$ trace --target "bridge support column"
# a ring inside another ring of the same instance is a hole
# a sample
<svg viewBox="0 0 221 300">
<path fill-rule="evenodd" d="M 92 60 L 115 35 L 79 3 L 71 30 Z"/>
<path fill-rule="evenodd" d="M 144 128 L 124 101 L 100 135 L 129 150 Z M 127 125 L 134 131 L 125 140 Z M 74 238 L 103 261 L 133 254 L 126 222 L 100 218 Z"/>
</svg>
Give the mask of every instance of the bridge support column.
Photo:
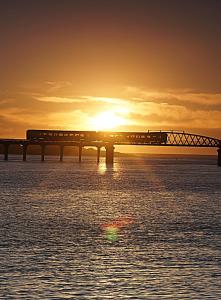
<svg viewBox="0 0 221 300">
<path fill-rule="evenodd" d="M 80 146 L 79 147 L 79 163 L 81 163 L 82 159 L 82 148 L 84 147 Z"/>
<path fill-rule="evenodd" d="M 45 145 L 41 145 L 41 161 L 43 162 L 45 159 Z"/>
<path fill-rule="evenodd" d="M 23 161 L 26 161 L 27 151 L 27 149 L 28 145 L 24 144 L 22 146 L 22 151 Z"/>
<path fill-rule="evenodd" d="M 62 144 L 60 147 L 60 161 L 64 161 L 63 160 L 64 146 Z"/>
<path fill-rule="evenodd" d="M 4 160 L 7 161 L 8 159 L 9 145 L 10 144 L 4 144 Z"/>
<path fill-rule="evenodd" d="M 102 147 L 97 147 L 97 163 L 101 162 L 100 161 L 100 148 Z"/>
<path fill-rule="evenodd" d="M 218 152 L 218 156 L 217 165 L 220 166 L 221 166 L 221 148 L 220 148 L 216 151 Z"/>
<path fill-rule="evenodd" d="M 113 164 L 114 160 L 114 147 L 111 143 L 110 145 L 108 145 L 104 148 L 106 148 L 106 164 Z"/>
</svg>

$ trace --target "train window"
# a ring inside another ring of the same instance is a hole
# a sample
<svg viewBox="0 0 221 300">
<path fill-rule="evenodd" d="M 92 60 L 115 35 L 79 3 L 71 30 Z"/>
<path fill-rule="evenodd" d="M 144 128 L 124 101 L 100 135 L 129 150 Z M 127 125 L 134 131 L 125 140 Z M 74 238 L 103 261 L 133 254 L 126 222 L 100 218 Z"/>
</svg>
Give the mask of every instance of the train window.
<svg viewBox="0 0 221 300">
<path fill-rule="evenodd" d="M 63 136 L 63 133 L 60 133 L 57 135 L 62 136 Z"/>
<path fill-rule="evenodd" d="M 52 133 L 48 133 L 48 136 L 52 136 Z"/>
<path fill-rule="evenodd" d="M 72 133 L 70 133 L 69 136 L 72 137 L 75 135 Z"/>
<path fill-rule="evenodd" d="M 67 137 L 69 135 L 66 133 L 64 133 L 63 136 Z"/>
<path fill-rule="evenodd" d="M 86 136 L 85 135 L 81 133 L 80 136 L 82 137 Z"/>
</svg>

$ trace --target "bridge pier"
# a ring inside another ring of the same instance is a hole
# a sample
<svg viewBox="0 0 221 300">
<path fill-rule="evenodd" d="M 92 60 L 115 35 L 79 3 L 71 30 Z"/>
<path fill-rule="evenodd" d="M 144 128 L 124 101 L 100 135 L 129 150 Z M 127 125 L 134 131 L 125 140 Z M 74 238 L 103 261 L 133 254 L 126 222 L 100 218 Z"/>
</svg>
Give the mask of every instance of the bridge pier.
<svg viewBox="0 0 221 300">
<path fill-rule="evenodd" d="M 81 163 L 82 159 L 82 148 L 84 147 L 80 146 L 79 147 L 79 163 Z"/>
<path fill-rule="evenodd" d="M 113 164 L 114 160 L 114 148 L 113 144 L 108 144 L 110 145 L 106 145 L 106 164 Z"/>
<path fill-rule="evenodd" d="M 28 145 L 24 144 L 22 146 L 22 151 L 23 161 L 26 161 L 27 151 L 27 146 Z"/>
<path fill-rule="evenodd" d="M 45 159 L 45 148 L 46 146 L 45 145 L 41 145 L 41 161 L 43 162 Z"/>
<path fill-rule="evenodd" d="M 4 160 L 7 161 L 8 161 L 9 146 L 9 145 L 10 144 L 6 143 L 4 145 Z"/>
<path fill-rule="evenodd" d="M 218 156 L 217 165 L 220 166 L 221 166 L 221 148 L 220 148 L 216 151 L 218 152 Z"/>
<path fill-rule="evenodd" d="M 60 145 L 60 161 L 63 161 L 64 147 L 63 145 Z"/>
<path fill-rule="evenodd" d="M 97 147 L 97 163 L 101 162 L 100 161 L 100 148 L 102 147 Z"/>
</svg>

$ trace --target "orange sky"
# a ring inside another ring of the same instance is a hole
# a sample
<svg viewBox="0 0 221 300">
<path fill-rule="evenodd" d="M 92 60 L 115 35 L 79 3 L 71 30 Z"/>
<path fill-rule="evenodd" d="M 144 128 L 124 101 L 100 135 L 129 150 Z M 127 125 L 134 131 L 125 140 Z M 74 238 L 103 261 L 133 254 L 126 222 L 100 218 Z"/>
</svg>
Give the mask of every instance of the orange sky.
<svg viewBox="0 0 221 300">
<path fill-rule="evenodd" d="M 135 0 L 103 1 L 49 1 L 5 1 L 0 8 L 0 34 L 1 38 L 0 57 L 0 137 L 24 137 L 25 129 L 71 129 L 81 130 L 110 129 L 116 125 L 115 130 L 179 130 L 221 138 L 221 61 L 220 57 L 221 49 L 221 3 L 217 1 L 162 1 Z"/>
</svg>

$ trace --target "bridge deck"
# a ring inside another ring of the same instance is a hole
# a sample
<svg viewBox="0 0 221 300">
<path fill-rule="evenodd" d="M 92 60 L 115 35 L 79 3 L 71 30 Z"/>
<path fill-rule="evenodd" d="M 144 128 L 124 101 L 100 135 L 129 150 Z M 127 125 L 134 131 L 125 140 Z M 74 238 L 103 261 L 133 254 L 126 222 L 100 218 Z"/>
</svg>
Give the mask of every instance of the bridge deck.
<svg viewBox="0 0 221 300">
<path fill-rule="evenodd" d="M 22 145 L 37 144 L 58 145 L 75 146 L 83 145 L 81 146 L 104 146 L 108 143 L 112 143 L 114 145 L 122 145 L 155 146 L 169 146 L 202 147 L 214 147 L 221 148 L 221 140 L 216 138 L 210 137 L 194 134 L 182 132 L 171 131 L 139 132 L 99 132 L 81 131 L 81 134 L 85 132 L 91 134 L 90 141 L 87 137 L 78 139 L 69 137 L 67 141 L 64 136 L 64 138 L 60 137 L 59 138 L 53 137 L 53 141 L 51 138 L 29 139 L 0 139 L 0 144 L 18 144 Z M 108 134 L 108 138 L 104 137 Z M 72 131 L 73 134 L 75 131 Z M 156 135 L 159 134 L 159 137 Z M 163 135 L 163 138 L 160 136 Z M 79 131 L 75 132 L 79 133 Z"/>
<path fill-rule="evenodd" d="M 63 150 L 65 146 L 74 146 L 79 147 L 79 162 L 81 162 L 82 150 L 83 147 L 88 146 L 97 147 L 97 162 L 99 162 L 100 154 L 100 148 L 105 147 L 106 151 L 106 163 L 110 163 L 113 164 L 114 154 L 114 145 L 127 145 L 150 146 L 160 146 L 167 147 L 165 146 L 190 147 L 199 147 L 218 148 L 218 165 L 221 166 L 221 140 L 215 138 L 182 132 L 167 131 L 143 132 L 113 132 L 73 131 L 40 131 L 30 130 L 26 133 L 31 134 L 31 132 L 44 132 L 40 136 L 33 134 L 33 139 L 0 139 L 0 144 L 2 144 L 4 148 L 4 159 L 8 161 L 9 147 L 12 144 L 16 144 L 22 147 L 23 160 L 26 160 L 28 145 L 39 145 L 41 148 L 41 160 L 44 161 L 45 153 L 45 146 L 52 145 L 60 146 L 60 160 L 63 161 Z"/>
</svg>

